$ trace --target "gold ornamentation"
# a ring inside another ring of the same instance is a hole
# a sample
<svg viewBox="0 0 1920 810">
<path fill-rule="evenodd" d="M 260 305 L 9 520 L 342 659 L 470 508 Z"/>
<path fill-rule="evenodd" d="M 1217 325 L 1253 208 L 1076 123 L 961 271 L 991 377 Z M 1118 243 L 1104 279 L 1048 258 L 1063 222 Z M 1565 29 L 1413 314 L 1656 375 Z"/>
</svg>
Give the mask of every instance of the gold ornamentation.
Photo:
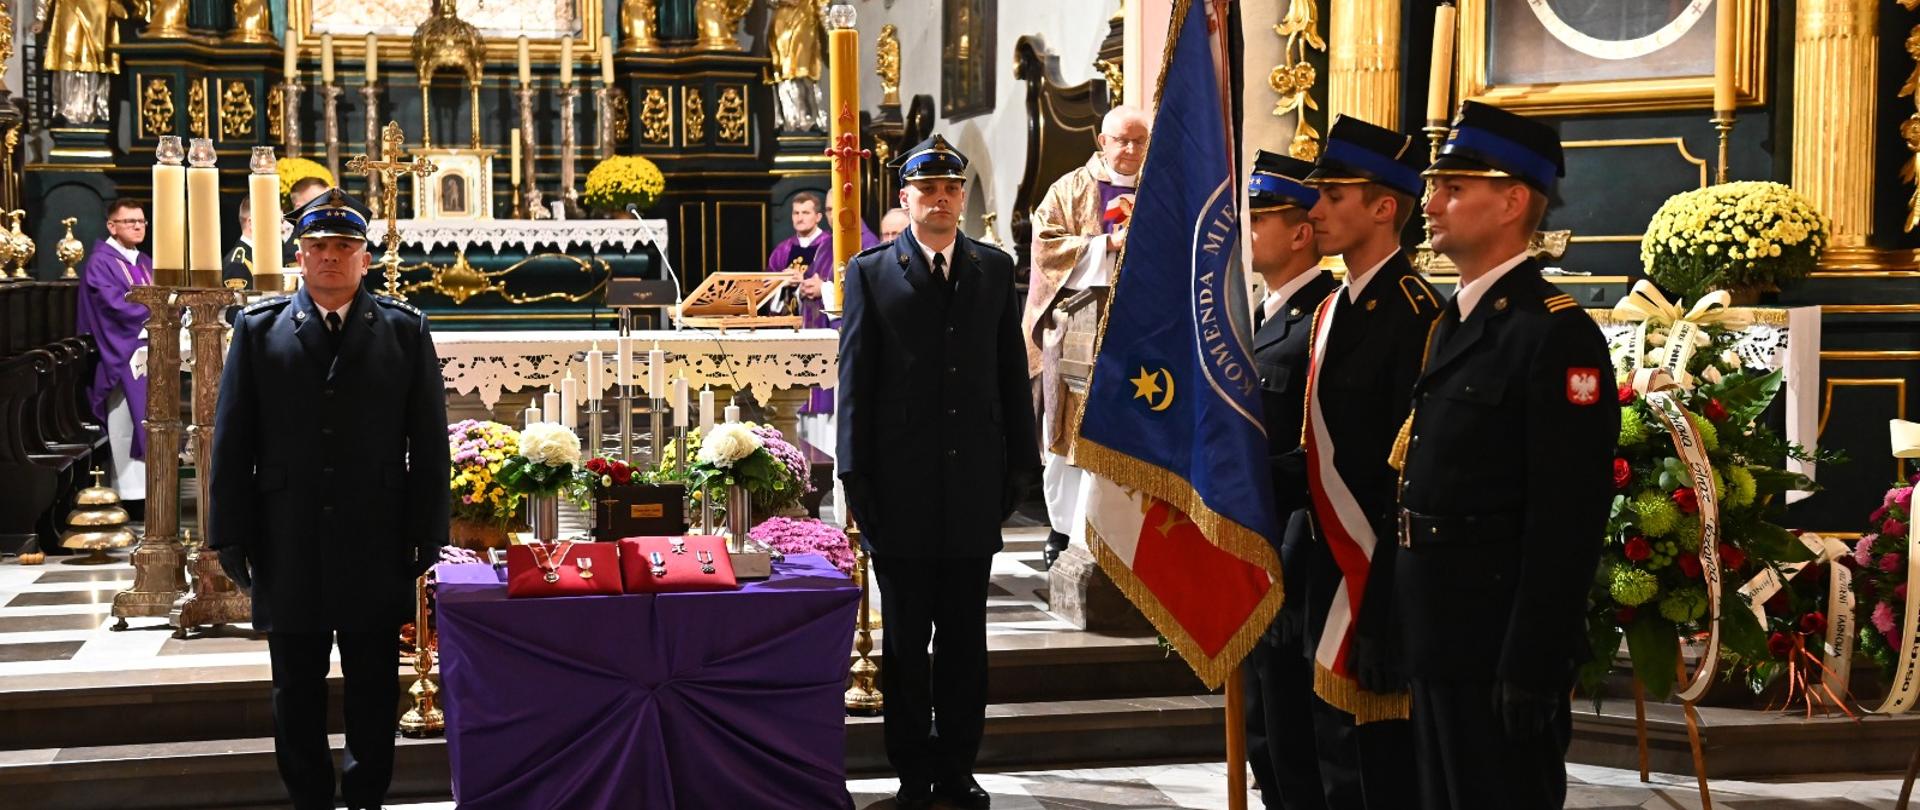
<svg viewBox="0 0 1920 810">
<path fill-rule="evenodd" d="M 209 105 L 204 80 L 189 80 L 187 107 L 189 123 L 189 132 L 196 137 L 209 137 L 210 126 L 209 117 Z"/>
<path fill-rule="evenodd" d="M 640 117 L 643 128 L 642 133 L 643 141 L 654 143 L 667 143 L 670 139 L 671 110 L 664 89 L 657 87 L 648 87 L 643 99 Z"/>
<path fill-rule="evenodd" d="M 84 257 L 84 245 L 76 239 L 73 233 L 73 226 L 78 220 L 73 217 L 69 217 L 61 221 L 65 228 L 64 237 L 56 244 L 56 256 L 66 268 L 63 278 L 71 279 L 78 277 L 75 268 Z"/>
<path fill-rule="evenodd" d="M 1114 59 L 1098 60 L 1095 65 L 1101 72 L 1107 86 L 1108 102 L 1110 106 L 1118 106 L 1123 103 L 1125 78 L 1122 61 Z"/>
<path fill-rule="evenodd" d="M 1908 32 L 1904 46 L 1909 58 L 1915 61 L 1915 67 L 1899 90 L 1897 97 L 1913 97 L 1916 109 L 1900 126 L 1901 135 L 1913 157 L 1901 167 L 1902 181 L 1916 185 L 1914 193 L 1909 199 L 1907 216 L 1902 230 L 1912 232 L 1920 223 L 1920 179 L 1916 179 L 1916 174 L 1920 172 L 1920 26 L 1916 26 Z M 1898 0 L 1899 4 L 1911 12 L 1920 6 L 1920 0 Z"/>
<path fill-rule="evenodd" d="M 694 11 L 699 38 L 697 49 L 708 51 L 740 51 L 741 47 L 735 37 L 735 32 L 747 11 L 751 8 L 752 0 L 696 0 Z"/>
<path fill-rule="evenodd" d="M 8 4 L 0 3 L 0 79 L 4 79 L 7 68 L 15 49 L 14 36 L 14 21 Z"/>
<path fill-rule="evenodd" d="M 610 108 L 612 141 L 617 144 L 626 143 L 630 135 L 630 108 L 628 98 L 624 89 L 616 87 L 610 88 L 608 97 Z"/>
<path fill-rule="evenodd" d="M 23 231 L 22 220 L 25 214 L 25 210 L 12 210 L 6 215 L 10 223 L 10 229 L 7 235 L 11 242 L 11 251 L 16 270 L 16 277 L 27 278 L 27 267 L 35 255 L 36 247 L 35 241 Z"/>
<path fill-rule="evenodd" d="M 1369 121 L 1399 121 L 1399 91 L 1401 79 L 1400 39 L 1402 31 L 1401 4 L 1396 0 L 1342 0 L 1329 7 L 1327 115 L 1329 120 L 1340 113 Z"/>
<path fill-rule="evenodd" d="M 411 51 L 424 99 L 431 99 L 431 79 L 437 70 L 445 68 L 465 76 L 470 96 L 470 114 L 471 148 L 480 149 L 479 90 L 487 51 L 478 28 L 459 17 L 454 0 L 434 0 L 434 15 L 417 27 L 411 42 Z M 431 148 L 431 104 L 422 104 L 422 148 Z"/>
<path fill-rule="evenodd" d="M 141 118 L 146 136 L 155 138 L 173 133 L 173 119 L 175 111 L 171 95 L 170 85 L 165 78 L 150 78 L 141 95 Z"/>
<path fill-rule="evenodd" d="M 397 223 L 397 194 L 399 177 L 411 174 L 417 184 L 439 170 L 432 161 L 418 156 L 407 162 L 398 159 L 406 139 L 397 122 L 389 121 L 383 129 L 381 141 L 382 152 L 371 159 L 368 155 L 355 156 L 346 166 L 349 171 L 372 177 L 378 174 L 382 195 L 380 208 L 388 218 L 382 262 L 385 280 L 384 295 L 406 300 L 399 287 L 400 262 L 399 255 L 400 235 Z"/>
<path fill-rule="evenodd" d="M 656 36 L 656 0 L 622 0 L 620 7 L 620 21 L 623 41 L 620 51 L 632 53 L 656 51 L 661 48 Z"/>
<path fill-rule="evenodd" d="M 692 86 L 684 86 L 683 91 L 684 100 L 683 107 L 683 115 L 684 143 L 692 144 L 704 141 L 706 116 L 702 95 L 699 88 Z"/>
<path fill-rule="evenodd" d="M 221 101 L 221 124 L 223 138 L 240 138 L 252 136 L 254 131 L 254 120 L 256 112 L 250 90 L 245 81 L 236 79 L 229 81 Z"/>
<path fill-rule="evenodd" d="M 1876 180 L 1876 94 L 1879 3 L 1862 0 L 1803 0 L 1796 5 L 1792 49 L 1794 54 L 1791 186 L 1831 220 L 1831 247 L 1864 247 L 1873 228 L 1873 204 Z M 1825 256 L 1821 266 L 1833 266 Z"/>
<path fill-rule="evenodd" d="M 281 85 L 270 85 L 267 103 L 268 136 L 271 140 L 278 141 L 283 139 L 284 131 L 284 92 Z"/>
<path fill-rule="evenodd" d="M 268 3 L 264 0 L 233 0 L 233 26 L 226 38 L 226 42 L 252 44 L 274 44 L 276 40 L 273 35 Z"/>
<path fill-rule="evenodd" d="M 1285 38 L 1282 63 L 1271 70 L 1268 79 L 1269 87 L 1280 96 L 1272 114 L 1278 117 L 1297 112 L 1295 132 L 1288 152 L 1294 157 L 1309 161 L 1317 159 L 1320 148 L 1320 133 L 1313 128 L 1307 118 L 1307 111 L 1321 109 L 1311 93 L 1317 79 L 1317 73 L 1308 58 L 1309 50 L 1326 51 L 1327 44 L 1318 31 L 1318 14 L 1315 0 L 1292 0 L 1280 23 L 1274 26 L 1275 33 Z"/>
<path fill-rule="evenodd" d="M 144 3 L 137 2 L 132 4 L 136 10 L 147 18 L 149 25 L 140 33 L 141 39 L 178 39 L 187 38 L 190 33 L 188 22 L 189 5 L 188 0 L 152 0 Z"/>
<path fill-rule="evenodd" d="M 748 121 L 746 101 L 739 87 L 728 87 L 723 90 L 716 106 L 715 118 L 718 141 L 722 143 L 743 144 L 747 141 Z"/>
<path fill-rule="evenodd" d="M 899 90 L 900 74 L 900 45 L 897 35 L 897 27 L 890 23 L 882 26 L 875 50 L 875 73 L 880 77 L 883 96 L 881 103 L 884 106 L 898 106 L 900 102 Z"/>
<path fill-rule="evenodd" d="M 443 266 L 426 263 L 407 265 L 401 268 L 401 272 L 427 271 L 432 275 L 428 280 L 408 283 L 403 289 L 408 293 L 430 291 L 446 296 L 457 306 L 474 297 L 487 294 L 496 294 L 511 305 L 524 305 L 552 301 L 578 303 L 603 297 L 607 279 L 612 275 L 611 265 L 602 258 L 585 259 L 561 253 L 544 253 L 533 255 L 499 270 L 482 270 L 470 264 L 463 251 L 458 251 L 454 265 Z M 536 295 L 518 295 L 511 292 L 505 284 L 505 277 L 532 262 L 558 260 L 572 262 L 583 273 L 598 273 L 602 278 L 592 289 L 576 294 L 553 292 Z"/>
</svg>

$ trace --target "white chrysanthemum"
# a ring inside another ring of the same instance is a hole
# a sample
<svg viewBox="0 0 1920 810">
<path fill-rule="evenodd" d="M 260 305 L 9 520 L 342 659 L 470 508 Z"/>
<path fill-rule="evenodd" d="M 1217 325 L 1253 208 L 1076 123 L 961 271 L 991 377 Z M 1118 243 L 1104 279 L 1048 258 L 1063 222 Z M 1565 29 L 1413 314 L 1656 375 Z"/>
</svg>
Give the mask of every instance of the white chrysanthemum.
<svg viewBox="0 0 1920 810">
<path fill-rule="evenodd" d="M 555 423 L 539 422 L 528 425 L 520 434 L 519 445 L 521 455 L 536 463 L 554 467 L 578 464 L 581 458 L 581 447 L 577 435 L 570 429 Z"/>
<path fill-rule="evenodd" d="M 699 461 L 721 467 L 727 467 L 759 450 L 763 445 L 762 440 L 745 425 L 736 421 L 715 426 L 711 435 L 704 438 L 697 456 Z"/>
</svg>

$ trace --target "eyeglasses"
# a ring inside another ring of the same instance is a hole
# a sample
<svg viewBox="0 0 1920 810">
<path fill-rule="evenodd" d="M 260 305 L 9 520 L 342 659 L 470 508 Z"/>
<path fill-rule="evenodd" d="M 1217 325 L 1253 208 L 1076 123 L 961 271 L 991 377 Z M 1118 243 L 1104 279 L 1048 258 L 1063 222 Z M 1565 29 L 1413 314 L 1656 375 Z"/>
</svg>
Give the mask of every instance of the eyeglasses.
<svg viewBox="0 0 1920 810">
<path fill-rule="evenodd" d="M 1105 136 L 1108 142 L 1117 145 L 1123 149 L 1144 149 L 1149 141 L 1145 138 L 1127 138 L 1112 136 Z"/>
<path fill-rule="evenodd" d="M 109 220 L 109 224 L 131 225 L 144 226 L 148 224 L 148 220 L 143 219 L 119 219 Z"/>
</svg>

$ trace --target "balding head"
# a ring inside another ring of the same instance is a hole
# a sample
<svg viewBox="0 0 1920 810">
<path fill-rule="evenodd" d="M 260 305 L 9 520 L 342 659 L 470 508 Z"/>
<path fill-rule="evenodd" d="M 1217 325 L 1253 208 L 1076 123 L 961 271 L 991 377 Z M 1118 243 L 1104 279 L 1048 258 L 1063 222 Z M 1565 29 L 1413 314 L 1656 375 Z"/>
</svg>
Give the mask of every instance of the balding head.
<svg viewBox="0 0 1920 810">
<path fill-rule="evenodd" d="M 1151 120 L 1142 110 L 1126 105 L 1120 105 L 1111 109 L 1103 118 L 1100 136 L 1096 138 L 1102 158 L 1109 170 L 1117 174 L 1131 176 L 1137 174 L 1144 159 L 1148 143 Z"/>
</svg>

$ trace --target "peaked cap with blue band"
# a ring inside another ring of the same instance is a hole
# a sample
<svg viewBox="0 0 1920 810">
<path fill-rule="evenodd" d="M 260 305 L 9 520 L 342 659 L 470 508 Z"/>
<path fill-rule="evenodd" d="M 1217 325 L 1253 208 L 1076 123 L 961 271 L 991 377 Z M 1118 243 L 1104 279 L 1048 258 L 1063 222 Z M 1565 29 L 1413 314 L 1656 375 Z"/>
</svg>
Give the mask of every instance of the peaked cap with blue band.
<svg viewBox="0 0 1920 810">
<path fill-rule="evenodd" d="M 969 162 L 965 156 L 955 149 L 940 134 L 935 134 L 905 152 L 898 162 L 900 179 L 903 184 L 917 180 L 936 179 L 965 179 L 964 171 Z"/>
<path fill-rule="evenodd" d="M 1263 150 L 1257 150 L 1248 183 L 1249 210 L 1253 212 L 1277 210 L 1293 207 L 1309 209 L 1318 201 L 1319 193 L 1301 182 L 1314 170 L 1314 164 L 1296 158 Z"/>
<path fill-rule="evenodd" d="M 1558 133 L 1548 125 L 1484 103 L 1465 101 L 1452 123 L 1452 130 L 1438 157 L 1425 173 L 1429 175 L 1461 175 L 1518 179 L 1548 195 L 1554 193 L 1558 178 L 1565 175 L 1564 155 Z"/>
<path fill-rule="evenodd" d="M 1323 151 L 1305 182 L 1309 185 L 1373 182 L 1408 196 L 1419 197 L 1425 192 L 1417 163 L 1410 163 L 1416 152 L 1413 138 L 1350 116 L 1339 115 L 1328 128 Z"/>
<path fill-rule="evenodd" d="M 365 240 L 370 209 L 355 197 L 337 188 L 331 188 L 285 216 L 285 220 L 293 226 L 292 239 L 314 237 L 340 237 Z"/>
</svg>

